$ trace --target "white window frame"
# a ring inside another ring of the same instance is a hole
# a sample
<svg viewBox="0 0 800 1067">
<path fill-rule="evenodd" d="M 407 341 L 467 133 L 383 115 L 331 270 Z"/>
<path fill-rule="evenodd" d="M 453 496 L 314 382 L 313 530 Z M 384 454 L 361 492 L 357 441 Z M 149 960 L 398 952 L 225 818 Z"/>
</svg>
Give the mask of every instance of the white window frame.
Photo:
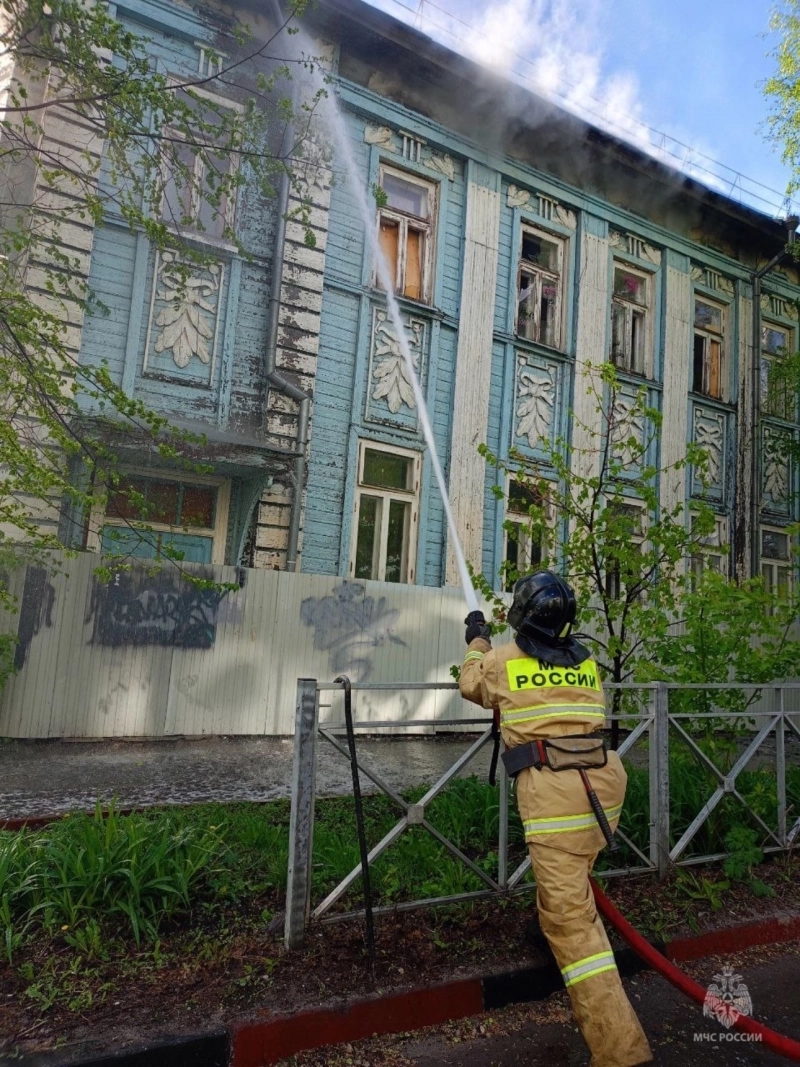
<svg viewBox="0 0 800 1067">
<path fill-rule="evenodd" d="M 379 208 L 377 222 L 377 238 L 380 247 L 380 233 L 382 220 L 387 220 L 398 226 L 398 258 L 395 267 L 395 295 L 427 305 L 431 304 L 436 224 L 438 213 L 438 184 L 396 167 L 380 164 L 379 169 L 379 187 L 383 189 L 384 177 L 388 175 L 427 191 L 430 217 L 426 219 L 386 206 Z M 423 234 L 423 253 L 421 265 L 420 297 L 413 297 L 405 295 L 407 254 L 407 237 L 409 227 Z M 376 267 L 373 276 L 373 287 L 382 288 Z"/>
<path fill-rule="evenodd" d="M 619 369 L 629 373 L 645 377 L 652 378 L 653 326 L 652 306 L 654 287 L 652 273 L 639 269 L 620 259 L 613 259 L 612 264 L 611 309 L 611 346 L 610 361 Z M 617 269 L 635 276 L 644 282 L 645 294 L 645 304 L 639 304 L 614 293 L 614 275 Z M 615 314 L 621 311 L 624 323 L 622 348 L 615 351 L 614 344 Z M 635 329 L 637 320 L 641 322 L 639 329 Z"/>
<path fill-rule="evenodd" d="M 176 535 L 182 534 L 207 537 L 212 543 L 211 564 L 224 564 L 231 493 L 231 481 L 223 478 L 205 475 L 196 475 L 189 472 L 180 475 L 147 468 L 123 467 L 119 473 L 131 478 L 143 478 L 156 482 L 171 482 L 215 487 L 217 491 L 214 513 L 214 527 L 179 526 L 143 520 L 126 520 L 106 515 L 103 499 L 97 499 L 92 507 L 87 535 L 87 550 L 101 552 L 102 533 L 104 526 L 115 526 Z"/>
<path fill-rule="evenodd" d="M 639 534 L 630 536 L 630 543 L 637 545 L 643 545 L 647 539 L 647 514 L 646 505 L 641 501 L 627 498 L 606 503 L 606 507 L 630 509 L 638 512 L 640 516 Z M 610 599 L 617 600 L 622 599 L 623 587 L 621 572 L 617 569 L 611 571 L 608 566 L 609 560 L 607 551 L 605 563 L 604 581 L 606 594 Z"/>
<path fill-rule="evenodd" d="M 779 588 L 779 577 L 781 572 L 785 572 L 787 593 L 794 589 L 795 580 L 794 571 L 795 565 L 792 554 L 793 536 L 787 527 L 783 527 L 763 524 L 759 528 L 759 573 L 761 577 L 767 579 L 769 584 L 769 590 L 773 592 Z M 783 558 L 769 557 L 764 555 L 763 535 L 765 532 L 778 534 L 785 537 L 787 542 L 787 556 Z M 769 578 L 765 573 L 765 569 L 770 571 Z"/>
<path fill-rule="evenodd" d="M 534 566 L 532 550 L 534 546 L 530 530 L 530 518 L 527 511 L 516 510 L 512 507 L 511 494 L 511 485 L 519 480 L 512 474 L 508 475 L 506 483 L 504 523 L 512 523 L 516 529 L 517 537 L 515 542 L 517 551 L 517 569 L 520 574 L 525 574 Z M 540 556 L 537 566 L 548 559 L 548 549 L 554 540 L 555 526 L 555 512 L 552 504 L 545 501 L 543 505 L 545 530 L 542 531 L 542 537 L 537 546 Z M 503 549 L 503 561 L 507 562 L 509 558 L 509 549 L 512 539 L 510 532 L 504 528 Z"/>
<path fill-rule="evenodd" d="M 693 578 L 699 578 L 703 571 L 710 568 L 723 575 L 728 575 L 729 544 L 728 521 L 727 516 L 714 515 L 715 526 L 714 530 L 699 540 L 693 548 L 689 561 L 689 567 Z"/>
<path fill-rule="evenodd" d="M 692 392 L 720 401 L 726 401 L 728 394 L 728 359 L 727 344 L 729 306 L 725 303 L 707 296 L 703 293 L 695 291 L 693 299 L 692 312 Z M 697 302 L 714 307 L 720 311 L 720 331 L 698 326 L 695 322 Z M 720 345 L 719 393 L 715 394 L 710 391 L 710 360 L 708 354 L 711 346 L 716 340 Z M 697 337 L 703 338 L 703 353 L 700 389 L 695 389 L 695 347 Z"/>
<path fill-rule="evenodd" d="M 165 159 L 162 165 L 162 184 L 161 219 L 168 227 L 190 237 L 195 240 L 229 248 L 233 247 L 229 239 L 222 235 L 217 236 L 205 230 L 198 230 L 190 223 L 185 224 L 166 216 L 167 185 L 171 180 L 169 161 Z M 204 168 L 200 153 L 195 153 L 189 217 L 193 219 L 199 218 Z M 242 104 L 203 89 L 192 87 L 192 94 L 207 100 L 222 110 L 241 113 L 245 110 Z M 230 191 L 224 210 L 220 214 L 224 228 L 234 229 L 238 198 L 238 189 L 235 185 Z M 182 132 L 166 126 L 164 135 L 178 142 L 186 143 Z M 238 172 L 241 161 L 238 153 L 230 152 L 230 175 L 234 175 Z M 169 84 L 182 84 L 178 78 L 170 77 Z"/>
<path fill-rule="evenodd" d="M 770 368 L 779 364 L 784 357 L 795 350 L 795 334 L 793 329 L 785 324 L 767 319 L 761 319 L 760 359 L 760 402 L 762 414 L 768 417 L 780 419 L 791 422 L 795 422 L 797 418 L 797 397 L 795 397 L 789 414 L 778 413 L 773 409 L 778 405 L 769 405 L 769 388 Z M 782 333 L 787 340 L 782 353 L 767 352 L 764 342 L 764 338 L 766 330 L 773 330 Z"/>
<path fill-rule="evenodd" d="M 521 230 L 519 246 L 514 331 L 518 337 L 558 350 L 563 350 L 564 340 L 564 281 L 568 239 L 524 222 Z M 522 258 L 523 244 L 525 235 L 531 235 L 556 246 L 558 253 L 558 267 L 554 271 Z M 554 283 L 556 291 L 553 319 L 553 336 L 550 342 L 541 337 L 541 316 L 542 288 L 547 281 Z M 526 290 L 531 290 L 523 301 L 520 297 Z"/>
<path fill-rule="evenodd" d="M 416 563 L 418 531 L 421 463 L 421 454 L 416 451 L 368 440 L 360 440 L 357 467 L 357 477 L 353 508 L 353 523 L 349 567 L 349 575 L 354 577 L 358 542 L 360 504 L 362 497 L 371 497 L 380 499 L 380 519 L 381 527 L 377 539 L 378 558 L 375 565 L 376 577 L 368 580 L 385 581 L 390 507 L 392 500 L 409 504 L 407 527 L 405 531 L 405 581 L 391 584 L 414 584 L 416 580 Z M 365 457 L 368 450 L 402 457 L 411 461 L 410 479 L 412 487 L 405 491 L 399 489 L 378 487 L 366 484 L 363 479 Z"/>
</svg>

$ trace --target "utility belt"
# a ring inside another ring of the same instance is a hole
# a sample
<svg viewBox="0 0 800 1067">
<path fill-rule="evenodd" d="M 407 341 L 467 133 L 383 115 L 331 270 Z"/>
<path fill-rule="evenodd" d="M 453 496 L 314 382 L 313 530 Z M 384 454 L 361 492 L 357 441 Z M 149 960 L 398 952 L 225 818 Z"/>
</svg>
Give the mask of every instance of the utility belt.
<svg viewBox="0 0 800 1067">
<path fill-rule="evenodd" d="M 509 749 L 501 755 L 508 776 L 514 778 L 523 770 L 532 766 L 538 770 L 546 767 L 553 771 L 560 771 L 572 769 L 585 769 L 606 767 L 607 761 L 607 752 L 605 738 L 594 735 L 578 735 L 572 736 L 538 739 Z"/>
</svg>

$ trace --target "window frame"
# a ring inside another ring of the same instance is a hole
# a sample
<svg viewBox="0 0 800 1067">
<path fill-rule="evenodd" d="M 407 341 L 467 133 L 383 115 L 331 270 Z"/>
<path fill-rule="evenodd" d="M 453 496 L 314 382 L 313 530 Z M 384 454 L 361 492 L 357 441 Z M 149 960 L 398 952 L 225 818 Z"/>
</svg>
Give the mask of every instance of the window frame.
<svg viewBox="0 0 800 1067">
<path fill-rule="evenodd" d="M 162 190 L 160 210 L 161 221 L 170 229 L 192 240 L 230 249 L 234 247 L 229 238 L 211 233 L 207 230 L 198 230 L 191 224 L 184 224 L 165 214 L 168 185 L 172 177 L 168 159 L 163 159 L 161 164 Z M 199 218 L 204 167 L 200 153 L 194 153 L 193 177 L 189 218 Z M 238 102 L 201 88 L 192 87 L 191 93 L 206 100 L 221 110 L 243 113 L 245 107 Z M 231 190 L 224 209 L 217 217 L 222 220 L 223 229 L 228 228 L 234 230 L 238 205 L 238 189 L 235 185 Z M 230 164 L 229 173 L 232 177 L 239 171 L 241 160 L 239 153 L 229 152 Z M 176 143 L 187 144 L 182 132 L 167 126 L 164 134 L 174 139 Z M 168 80 L 170 85 L 182 84 L 182 80 L 172 75 Z"/>
<path fill-rule="evenodd" d="M 767 523 L 768 524 L 760 524 L 758 533 L 759 541 L 759 576 L 765 578 L 764 570 L 768 567 L 774 570 L 770 579 L 769 592 L 781 589 L 778 579 L 780 571 L 785 571 L 787 576 L 786 587 L 787 593 L 791 594 L 795 586 L 796 577 L 794 573 L 795 565 L 792 552 L 793 536 L 788 528 Z M 786 537 L 787 543 L 787 555 L 785 559 L 781 557 L 769 557 L 764 555 L 764 548 L 763 537 L 764 533 L 775 533 Z"/>
<path fill-rule="evenodd" d="M 720 402 L 728 402 L 728 393 L 729 358 L 728 353 L 728 318 L 730 305 L 718 298 L 708 296 L 703 292 L 695 290 L 693 294 L 691 327 L 692 325 L 692 369 L 691 392 Z M 720 311 L 720 329 L 718 333 L 714 330 L 696 324 L 697 305 L 699 301 Z M 719 393 L 710 392 L 710 381 L 712 370 L 708 353 L 710 347 L 715 341 L 719 343 L 720 358 L 719 363 Z M 702 359 L 701 388 L 697 388 L 696 346 L 698 338 L 702 338 L 704 351 Z"/>
<path fill-rule="evenodd" d="M 695 545 L 688 561 L 688 567 L 694 584 L 706 568 L 710 567 L 723 576 L 728 576 L 729 572 L 730 549 L 728 519 L 727 515 L 715 515 L 715 531 L 706 536 Z M 709 559 L 719 557 L 719 566 L 709 562 Z"/>
<path fill-rule="evenodd" d="M 419 527 L 420 493 L 422 457 L 418 451 L 362 438 L 358 444 L 350 552 L 348 575 L 355 580 L 385 581 L 389 532 L 390 504 L 393 500 L 409 504 L 407 527 L 404 532 L 405 570 L 405 580 L 388 584 L 408 585 L 416 583 L 416 564 Z M 363 497 L 377 498 L 381 501 L 378 540 L 377 576 L 367 579 L 355 577 L 358 544 L 360 504 Z M 407 490 L 372 486 L 364 482 L 364 465 L 367 451 L 383 452 L 410 460 L 410 479 L 413 486 Z"/>
<path fill-rule="evenodd" d="M 387 174 L 409 184 L 423 188 L 428 193 L 429 219 L 425 219 L 386 205 L 378 208 L 376 225 L 378 245 L 383 250 L 381 239 L 381 225 L 384 218 L 398 225 L 398 253 L 395 265 L 395 283 L 394 296 L 429 306 L 432 302 L 435 248 L 439 200 L 439 183 L 429 180 L 414 173 L 381 161 L 378 168 L 378 185 L 382 191 L 384 179 Z M 412 228 L 423 233 L 423 253 L 420 266 L 421 276 L 419 298 L 405 294 L 409 222 L 413 224 Z M 376 263 L 373 272 L 372 284 L 374 288 L 382 289 Z"/>
<path fill-rule="evenodd" d="M 641 268 L 615 256 L 612 260 L 611 268 L 610 325 L 610 346 L 609 361 L 619 370 L 638 377 L 653 378 L 654 305 L 655 284 L 653 272 Z M 617 269 L 627 272 L 641 279 L 645 285 L 645 303 L 642 305 L 614 293 L 614 277 Z M 623 351 L 621 360 L 615 357 L 614 337 L 615 323 L 615 308 L 622 308 L 625 316 L 625 342 L 630 344 L 631 352 Z M 637 313 L 642 315 L 643 325 L 641 333 L 641 368 L 634 366 L 633 322 Z"/>
<path fill-rule="evenodd" d="M 759 355 L 759 404 L 762 415 L 787 422 L 796 423 L 798 411 L 798 397 L 794 398 L 793 410 L 788 414 L 776 412 L 769 403 L 769 367 L 779 364 L 788 354 L 796 350 L 796 336 L 794 328 L 776 320 L 761 316 L 761 333 Z M 764 335 L 766 330 L 773 330 L 778 331 L 785 335 L 787 342 L 782 353 L 771 353 L 766 350 L 764 343 Z M 765 368 L 767 373 L 765 378 Z"/>
<path fill-rule="evenodd" d="M 551 503 L 543 502 L 544 518 L 544 528 L 540 541 L 535 547 L 528 527 L 528 539 L 518 536 L 516 542 L 512 541 L 510 531 L 506 528 L 509 522 L 519 530 L 526 525 L 527 512 L 511 509 L 511 486 L 519 480 L 510 472 L 506 479 L 505 501 L 503 511 L 503 563 L 509 563 L 509 546 L 515 543 L 524 563 L 520 566 L 519 556 L 515 566 L 520 574 L 528 573 L 533 567 L 542 565 L 548 558 L 548 548 L 552 545 L 555 535 L 555 512 Z M 530 549 L 538 547 L 539 559 L 534 563 Z M 503 576 L 504 591 L 510 591 L 511 586 Z"/>
<path fill-rule="evenodd" d="M 165 471 L 124 466 L 119 473 L 132 479 L 140 478 L 155 482 L 170 482 L 187 485 L 208 486 L 216 488 L 214 527 L 180 526 L 143 519 L 139 520 L 128 520 L 106 515 L 106 502 L 98 497 L 91 511 L 87 536 L 87 550 L 100 552 L 102 547 L 102 534 L 105 526 L 115 526 L 176 535 L 183 534 L 208 538 L 212 543 L 211 564 L 224 564 L 227 538 L 231 491 L 231 480 L 220 477 L 199 474 L 187 476 Z"/>
<path fill-rule="evenodd" d="M 568 238 L 526 221 L 522 221 L 520 228 L 519 244 L 517 252 L 517 261 L 515 298 L 516 302 L 513 323 L 513 332 L 516 337 L 534 344 L 540 344 L 550 349 L 563 352 L 566 344 L 565 329 L 565 279 L 568 260 Z M 557 247 L 559 261 L 557 271 L 542 267 L 524 259 L 522 254 L 526 235 L 532 235 Z M 551 343 L 541 339 L 541 298 L 543 281 L 548 278 L 556 282 L 555 311 L 553 317 L 553 338 Z M 533 290 L 525 300 L 526 306 L 532 303 L 533 311 L 531 320 L 530 337 L 527 329 L 523 329 L 522 317 L 524 313 L 520 295 L 526 288 L 523 284 L 523 272 L 533 278 Z"/>
<path fill-rule="evenodd" d="M 633 544 L 643 545 L 647 539 L 648 516 L 646 504 L 642 501 L 632 498 L 626 498 L 621 500 L 606 501 L 605 507 L 613 509 L 615 505 L 619 508 L 632 509 L 639 513 L 640 519 L 639 534 L 630 536 L 629 540 Z M 611 600 L 621 600 L 623 592 L 623 580 L 618 561 L 616 566 L 613 570 L 609 568 L 610 554 L 606 548 L 603 576 L 605 595 Z M 615 591 L 610 588 L 613 582 Z"/>
</svg>

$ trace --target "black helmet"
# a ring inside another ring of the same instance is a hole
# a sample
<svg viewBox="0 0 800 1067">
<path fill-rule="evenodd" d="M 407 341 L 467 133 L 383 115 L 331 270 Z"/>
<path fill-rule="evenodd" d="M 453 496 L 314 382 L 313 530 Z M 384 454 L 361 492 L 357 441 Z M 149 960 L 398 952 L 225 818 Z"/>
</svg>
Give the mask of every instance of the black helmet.
<svg viewBox="0 0 800 1067">
<path fill-rule="evenodd" d="M 508 623 L 517 632 L 524 625 L 526 634 L 548 645 L 554 645 L 567 638 L 576 618 L 577 605 L 573 591 L 563 579 L 548 569 L 520 578 L 513 587 L 513 600 L 507 616 Z"/>
</svg>

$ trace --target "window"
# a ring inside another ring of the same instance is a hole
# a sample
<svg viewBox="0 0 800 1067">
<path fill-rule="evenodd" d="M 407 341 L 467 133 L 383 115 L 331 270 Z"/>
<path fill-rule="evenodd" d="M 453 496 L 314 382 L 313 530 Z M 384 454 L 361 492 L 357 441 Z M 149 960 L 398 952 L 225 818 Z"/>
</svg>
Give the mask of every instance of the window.
<svg viewBox="0 0 800 1067">
<path fill-rule="evenodd" d="M 793 348 L 790 330 L 768 322 L 763 322 L 761 332 L 761 385 L 760 390 L 762 411 L 765 415 L 794 421 L 796 412 L 796 398 L 784 374 L 782 360 Z"/>
<path fill-rule="evenodd" d="M 695 545 L 690 560 L 690 567 L 693 587 L 705 570 L 710 569 L 722 574 L 727 572 L 728 541 L 727 534 L 727 521 L 724 517 L 716 516 L 714 530 L 707 535 L 699 539 Z M 693 515 L 692 526 L 696 525 L 697 517 Z"/>
<path fill-rule="evenodd" d="M 611 312 L 612 338 L 611 360 L 618 368 L 643 376 L 647 373 L 648 339 L 649 276 L 622 265 L 614 264 Z"/>
<path fill-rule="evenodd" d="M 193 89 L 193 96 L 179 90 L 181 100 L 197 114 L 200 129 L 196 135 L 198 145 L 187 143 L 185 131 L 166 129 L 164 137 L 173 148 L 165 164 L 164 188 L 162 204 L 162 218 L 167 223 L 209 238 L 224 239 L 226 229 L 233 227 L 235 212 L 235 190 L 228 184 L 238 168 L 238 157 L 229 151 L 213 152 L 215 141 L 226 144 L 230 142 L 231 126 L 236 104 Z"/>
<path fill-rule="evenodd" d="M 360 447 L 357 490 L 354 508 L 355 524 L 350 572 L 356 578 L 398 583 L 414 582 L 414 574 L 419 485 L 420 458 L 418 453 L 390 449 L 371 443 L 362 443 Z"/>
<path fill-rule="evenodd" d="M 169 552 L 181 553 L 184 560 L 189 562 L 222 563 L 224 559 L 230 484 L 217 479 L 199 478 L 186 481 L 129 473 L 122 476 L 118 486 L 110 492 L 104 513 L 96 515 L 91 525 L 95 530 L 93 547 L 109 555 L 154 558 Z"/>
<path fill-rule="evenodd" d="M 518 303 L 516 331 L 519 336 L 555 348 L 560 348 L 562 343 L 562 295 L 564 252 L 564 242 L 558 238 L 529 229 L 523 229 L 518 282 Z"/>
<path fill-rule="evenodd" d="M 386 261 L 395 293 L 413 300 L 428 302 L 430 298 L 430 285 L 432 270 L 432 232 L 435 207 L 435 186 L 404 173 L 400 173 L 381 167 L 380 184 L 387 200 L 379 212 L 379 236 L 380 246 Z"/>
<path fill-rule="evenodd" d="M 695 300 L 694 317 L 693 376 L 692 391 L 722 400 L 724 393 L 724 338 L 725 308 L 697 296 Z"/>
<path fill-rule="evenodd" d="M 611 599 L 620 599 L 625 595 L 626 587 L 632 586 L 640 577 L 629 551 L 644 542 L 644 511 L 641 505 L 618 502 L 610 502 L 606 509 L 606 525 L 605 534 L 607 541 L 605 569 L 606 595 Z M 627 550 L 628 558 L 624 558 Z M 615 549 L 618 544 L 619 552 Z"/>
<path fill-rule="evenodd" d="M 767 591 L 781 596 L 788 594 L 792 586 L 791 537 L 784 529 L 761 527 L 761 573 Z"/>
<path fill-rule="evenodd" d="M 548 531 L 545 527 L 550 525 L 550 508 L 537 487 L 510 479 L 506 501 L 505 542 L 505 561 L 502 569 L 504 576 L 504 588 L 509 591 L 514 583 L 514 575 L 524 575 L 544 565 L 546 556 Z M 531 508 L 543 509 L 543 513 L 531 515 Z"/>
</svg>

